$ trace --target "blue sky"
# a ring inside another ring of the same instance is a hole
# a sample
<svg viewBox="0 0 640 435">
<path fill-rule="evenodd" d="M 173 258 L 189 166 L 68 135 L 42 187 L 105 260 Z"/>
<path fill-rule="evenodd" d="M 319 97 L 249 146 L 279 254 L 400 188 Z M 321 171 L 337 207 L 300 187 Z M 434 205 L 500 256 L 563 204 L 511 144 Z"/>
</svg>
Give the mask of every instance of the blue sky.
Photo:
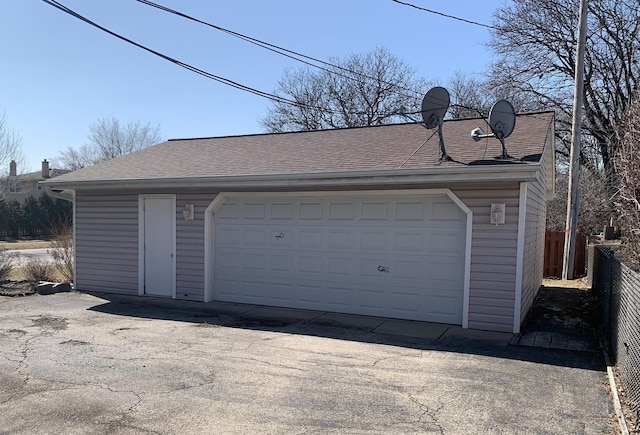
<svg viewBox="0 0 640 435">
<path fill-rule="evenodd" d="M 163 138 L 196 137 L 259 133 L 264 131 L 259 122 L 271 105 L 267 100 L 204 78 L 116 39 L 38 0 L 5 1 L 0 19 L 2 67 L 0 71 L 0 110 L 6 113 L 8 124 L 22 136 L 29 170 L 38 170 L 43 158 L 52 159 L 69 146 L 78 147 L 86 143 L 89 125 L 99 118 L 116 117 L 123 122 L 140 121 L 159 125 Z M 385 47 L 417 71 L 417 75 L 443 85 L 457 72 L 482 75 L 491 61 L 491 53 L 485 46 L 491 34 L 488 29 L 416 10 L 388 0 L 327 0 L 321 1 L 265 0 L 154 0 L 159 3 L 211 23 L 324 60 L 370 51 L 379 46 Z M 273 91 L 285 68 L 299 68 L 300 64 L 209 28 L 160 11 L 133 0 L 88 1 L 84 0 L 59 0 L 64 5 L 110 29 L 161 52 L 209 72 L 264 91 Z M 410 0 L 412 4 L 491 25 L 494 11 L 504 0 Z"/>
</svg>

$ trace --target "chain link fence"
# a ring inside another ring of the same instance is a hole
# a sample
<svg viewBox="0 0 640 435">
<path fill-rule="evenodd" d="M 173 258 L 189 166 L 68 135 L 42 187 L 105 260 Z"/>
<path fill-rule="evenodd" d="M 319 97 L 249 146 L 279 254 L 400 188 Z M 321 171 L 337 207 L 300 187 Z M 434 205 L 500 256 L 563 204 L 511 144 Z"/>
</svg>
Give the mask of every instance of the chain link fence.
<svg viewBox="0 0 640 435">
<path fill-rule="evenodd" d="M 640 420 L 640 275 L 620 262 L 615 256 L 612 249 L 602 246 L 596 246 L 593 250 L 593 278 L 592 287 L 602 304 L 604 328 L 610 347 L 610 351 L 616 365 L 624 391 L 624 395 L 630 403 L 636 422 Z"/>
</svg>

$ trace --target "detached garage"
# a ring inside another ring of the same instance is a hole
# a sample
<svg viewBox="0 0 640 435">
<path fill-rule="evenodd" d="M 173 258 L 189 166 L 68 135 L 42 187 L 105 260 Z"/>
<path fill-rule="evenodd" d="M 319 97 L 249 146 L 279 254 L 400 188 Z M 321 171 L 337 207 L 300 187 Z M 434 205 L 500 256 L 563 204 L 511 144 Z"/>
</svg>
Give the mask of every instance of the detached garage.
<svg viewBox="0 0 640 435">
<path fill-rule="evenodd" d="M 130 155 L 57 177 L 45 183 L 54 192 L 75 202 L 76 287 L 80 290 L 156 296 L 180 299 L 257 304 L 445 323 L 480 329 L 517 332 L 541 284 L 546 200 L 553 192 L 554 170 L 553 113 L 519 114 L 515 130 L 507 142 L 510 159 L 497 159 L 502 147 L 495 137 L 473 142 L 470 131 L 483 125 L 483 119 L 445 121 L 443 135 L 451 161 L 439 160 L 438 139 L 420 123 L 309 132 L 172 140 Z"/>
</svg>

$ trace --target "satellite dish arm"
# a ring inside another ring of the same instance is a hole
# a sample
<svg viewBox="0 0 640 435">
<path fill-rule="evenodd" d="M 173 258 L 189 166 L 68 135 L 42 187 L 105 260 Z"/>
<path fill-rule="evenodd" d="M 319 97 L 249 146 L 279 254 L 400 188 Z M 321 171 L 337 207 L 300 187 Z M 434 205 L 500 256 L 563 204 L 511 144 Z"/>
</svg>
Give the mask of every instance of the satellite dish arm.
<svg viewBox="0 0 640 435">
<path fill-rule="evenodd" d="M 448 155 L 446 151 L 442 132 L 443 120 L 439 118 L 438 127 L 439 141 L 441 154 L 440 159 L 440 161 L 452 161 L 453 159 Z"/>
</svg>

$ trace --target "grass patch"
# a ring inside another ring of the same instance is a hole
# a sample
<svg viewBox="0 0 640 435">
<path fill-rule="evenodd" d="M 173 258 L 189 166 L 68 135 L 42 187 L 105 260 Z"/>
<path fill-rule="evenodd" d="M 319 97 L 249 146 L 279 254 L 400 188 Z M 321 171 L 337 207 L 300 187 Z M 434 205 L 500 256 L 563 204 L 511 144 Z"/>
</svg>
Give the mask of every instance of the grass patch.
<svg viewBox="0 0 640 435">
<path fill-rule="evenodd" d="M 20 281 L 28 279 L 26 272 L 24 268 L 14 268 L 9 274 L 8 279 L 14 281 Z M 55 282 L 61 282 L 65 280 L 63 276 L 56 268 L 53 273 L 53 277 Z"/>
<path fill-rule="evenodd" d="M 572 280 L 564 280 L 552 278 L 547 278 L 543 279 L 543 286 L 546 287 L 568 288 L 583 289 L 588 289 L 588 281 L 586 277 Z"/>
<path fill-rule="evenodd" d="M 0 249 L 14 250 L 19 249 L 29 249 L 46 248 L 50 248 L 51 241 L 47 240 L 0 240 Z"/>
</svg>

